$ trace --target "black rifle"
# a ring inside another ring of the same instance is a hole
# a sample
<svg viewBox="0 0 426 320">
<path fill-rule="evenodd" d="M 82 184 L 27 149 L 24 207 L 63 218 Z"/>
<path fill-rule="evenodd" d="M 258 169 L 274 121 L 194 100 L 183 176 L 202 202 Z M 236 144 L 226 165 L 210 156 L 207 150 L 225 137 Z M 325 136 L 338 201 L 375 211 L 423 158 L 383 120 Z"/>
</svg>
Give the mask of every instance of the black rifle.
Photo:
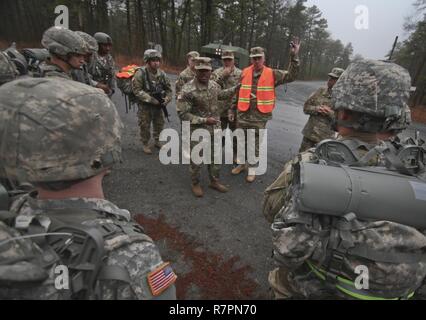
<svg viewBox="0 0 426 320">
<path fill-rule="evenodd" d="M 160 103 L 160 107 L 161 107 L 165 117 L 166 117 L 167 121 L 170 122 L 169 115 L 166 104 L 164 99 L 166 95 L 164 91 L 160 91 L 152 93 L 152 97 L 156 99 Z"/>
<path fill-rule="evenodd" d="M 163 84 L 161 83 L 158 84 L 154 87 L 150 77 L 149 72 L 146 68 L 144 71 L 145 72 L 148 88 L 150 95 L 158 101 L 163 112 L 168 122 L 170 123 L 169 114 L 164 98 L 166 97 L 166 93 L 164 89 L 163 88 Z"/>
</svg>

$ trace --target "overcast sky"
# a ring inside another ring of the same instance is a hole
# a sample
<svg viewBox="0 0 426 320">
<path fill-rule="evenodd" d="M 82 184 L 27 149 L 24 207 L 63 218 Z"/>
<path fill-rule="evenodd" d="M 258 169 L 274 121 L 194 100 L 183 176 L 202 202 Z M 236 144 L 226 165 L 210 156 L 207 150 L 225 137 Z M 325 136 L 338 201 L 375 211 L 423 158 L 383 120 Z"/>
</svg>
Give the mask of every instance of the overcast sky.
<svg viewBox="0 0 426 320">
<path fill-rule="evenodd" d="M 349 42 L 353 43 L 355 53 L 361 54 L 366 58 L 379 59 L 383 59 L 392 47 L 394 40 L 397 35 L 404 40 L 407 36 L 403 30 L 404 18 L 408 16 L 414 12 L 412 5 L 415 1 L 413 0 L 366 0 L 362 1 L 358 0 L 308 0 L 306 5 L 310 6 L 314 5 L 318 6 L 323 13 L 323 16 L 328 20 L 329 30 L 332 34 L 332 38 L 339 39 L 346 44 Z M 355 13 L 356 7 L 362 5 L 368 7 L 369 13 L 369 30 L 357 30 L 355 27 L 355 20 L 360 16 Z"/>
</svg>

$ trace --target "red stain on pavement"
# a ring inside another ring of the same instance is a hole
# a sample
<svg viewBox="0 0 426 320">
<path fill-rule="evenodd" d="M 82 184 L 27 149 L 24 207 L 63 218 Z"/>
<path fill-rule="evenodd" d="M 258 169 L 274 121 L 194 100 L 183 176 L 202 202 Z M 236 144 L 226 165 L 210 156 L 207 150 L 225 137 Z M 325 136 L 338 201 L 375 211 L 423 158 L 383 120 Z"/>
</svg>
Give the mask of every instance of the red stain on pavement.
<svg viewBox="0 0 426 320">
<path fill-rule="evenodd" d="M 168 247 L 182 254 L 185 261 L 189 262 L 192 266 L 191 272 L 184 274 L 178 274 L 178 278 L 176 286 L 178 299 L 185 299 L 188 291 L 194 284 L 197 287 L 201 295 L 198 299 L 221 300 L 237 300 L 252 299 L 256 298 L 255 293 L 258 287 L 257 283 L 250 279 L 250 273 L 252 270 L 249 266 L 237 267 L 236 264 L 240 261 L 240 257 L 233 257 L 227 260 L 221 256 L 212 252 L 207 251 L 198 243 L 192 240 L 186 235 L 167 223 L 163 214 L 157 219 L 151 218 L 141 215 L 137 215 L 136 219 L 144 228 L 147 233 L 154 241 L 165 240 Z"/>
</svg>

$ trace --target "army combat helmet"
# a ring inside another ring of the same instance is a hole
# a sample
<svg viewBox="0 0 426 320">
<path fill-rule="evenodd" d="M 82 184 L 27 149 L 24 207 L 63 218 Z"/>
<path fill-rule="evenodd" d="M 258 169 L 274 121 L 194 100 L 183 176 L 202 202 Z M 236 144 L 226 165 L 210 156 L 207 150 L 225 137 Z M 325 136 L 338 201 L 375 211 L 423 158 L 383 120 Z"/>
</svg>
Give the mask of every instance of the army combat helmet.
<svg viewBox="0 0 426 320">
<path fill-rule="evenodd" d="M 344 127 L 349 127 L 359 131 L 374 133 L 387 132 L 400 129 L 406 125 L 405 122 L 410 122 L 408 110 L 408 102 L 411 84 L 411 78 L 407 70 L 400 66 L 393 63 L 373 60 L 361 60 L 351 64 L 345 72 L 343 73 L 333 89 L 332 98 L 332 107 L 335 111 L 342 110 L 348 110 L 359 114 L 359 120 L 351 122 L 338 120 L 337 123 Z"/>
<path fill-rule="evenodd" d="M 37 184 L 50 184 L 83 180 L 97 175 L 121 160 L 121 135 L 122 123 L 113 103 L 101 90 L 71 80 L 56 78 L 30 78 L 17 80 L 0 87 L 0 161 L 8 178 Z"/>
<path fill-rule="evenodd" d="M 87 48 L 89 52 L 94 53 L 98 52 L 99 48 L 99 47 L 98 43 L 96 39 L 90 35 L 84 32 L 80 31 L 76 31 L 75 33 L 81 37 L 86 43 Z"/>
<path fill-rule="evenodd" d="M 52 27 L 46 31 L 43 35 L 42 42 L 43 47 L 47 49 L 49 53 L 59 57 L 66 62 L 68 59 L 69 55 L 74 54 L 85 55 L 88 51 L 85 41 L 76 33 L 68 29 L 61 27 Z"/>
<path fill-rule="evenodd" d="M 150 60 L 157 59 L 161 59 L 162 57 L 161 53 L 156 50 L 152 49 L 149 49 L 144 52 L 144 62 L 146 63 L 150 61 Z"/>
<path fill-rule="evenodd" d="M 6 83 L 15 79 L 16 79 L 18 72 L 15 65 L 6 53 L 0 51 L 0 86 Z"/>
<path fill-rule="evenodd" d="M 113 44 L 112 38 L 107 34 L 102 32 L 99 32 L 95 34 L 94 37 L 98 43 L 99 44 Z"/>
</svg>

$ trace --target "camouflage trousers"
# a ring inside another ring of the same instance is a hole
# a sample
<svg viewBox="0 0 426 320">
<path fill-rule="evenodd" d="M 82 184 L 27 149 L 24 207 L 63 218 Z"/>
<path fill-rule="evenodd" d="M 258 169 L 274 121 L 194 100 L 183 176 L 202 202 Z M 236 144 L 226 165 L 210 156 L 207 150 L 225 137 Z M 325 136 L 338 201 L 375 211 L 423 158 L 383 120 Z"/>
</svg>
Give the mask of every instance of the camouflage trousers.
<svg viewBox="0 0 426 320">
<path fill-rule="evenodd" d="M 300 148 L 299 153 L 302 153 L 310 149 L 315 147 L 317 144 L 317 142 L 315 142 L 305 137 L 304 137 Z"/>
<path fill-rule="evenodd" d="M 252 122 L 238 121 L 237 125 L 237 129 L 241 129 L 244 131 L 245 137 L 245 142 L 243 146 L 240 142 L 239 149 L 245 148 L 246 152 L 246 158 L 244 159 L 238 159 L 238 163 L 243 164 L 241 163 L 245 163 L 248 164 L 248 159 L 247 150 L 249 150 L 248 141 L 248 131 L 251 130 L 255 130 L 255 147 L 254 145 L 255 153 L 256 157 L 260 157 L 259 156 L 260 145 L 264 142 L 260 140 L 260 130 L 262 130 L 266 129 L 267 121 L 257 122 Z M 250 167 L 255 167 L 258 165 L 256 164 L 249 164 L 249 168 Z"/>
<path fill-rule="evenodd" d="M 143 104 L 139 104 L 138 113 L 138 123 L 140 128 L 140 132 L 141 140 L 144 145 L 148 145 L 151 139 L 151 122 L 153 127 L 153 137 L 156 142 L 158 142 L 161 133 L 164 128 L 165 121 L 164 118 L 163 113 L 160 107 L 155 106 L 151 106 Z"/>
<path fill-rule="evenodd" d="M 217 164 L 214 164 L 214 142 L 212 137 L 211 146 L 211 164 L 207 164 L 207 167 L 210 181 L 218 180 L 220 175 L 220 171 L 221 165 Z M 200 183 L 201 173 L 202 168 L 205 164 L 195 164 L 192 160 L 191 162 L 190 169 L 192 184 L 195 185 Z M 191 154 L 194 147 L 199 143 L 191 141 Z"/>
</svg>

